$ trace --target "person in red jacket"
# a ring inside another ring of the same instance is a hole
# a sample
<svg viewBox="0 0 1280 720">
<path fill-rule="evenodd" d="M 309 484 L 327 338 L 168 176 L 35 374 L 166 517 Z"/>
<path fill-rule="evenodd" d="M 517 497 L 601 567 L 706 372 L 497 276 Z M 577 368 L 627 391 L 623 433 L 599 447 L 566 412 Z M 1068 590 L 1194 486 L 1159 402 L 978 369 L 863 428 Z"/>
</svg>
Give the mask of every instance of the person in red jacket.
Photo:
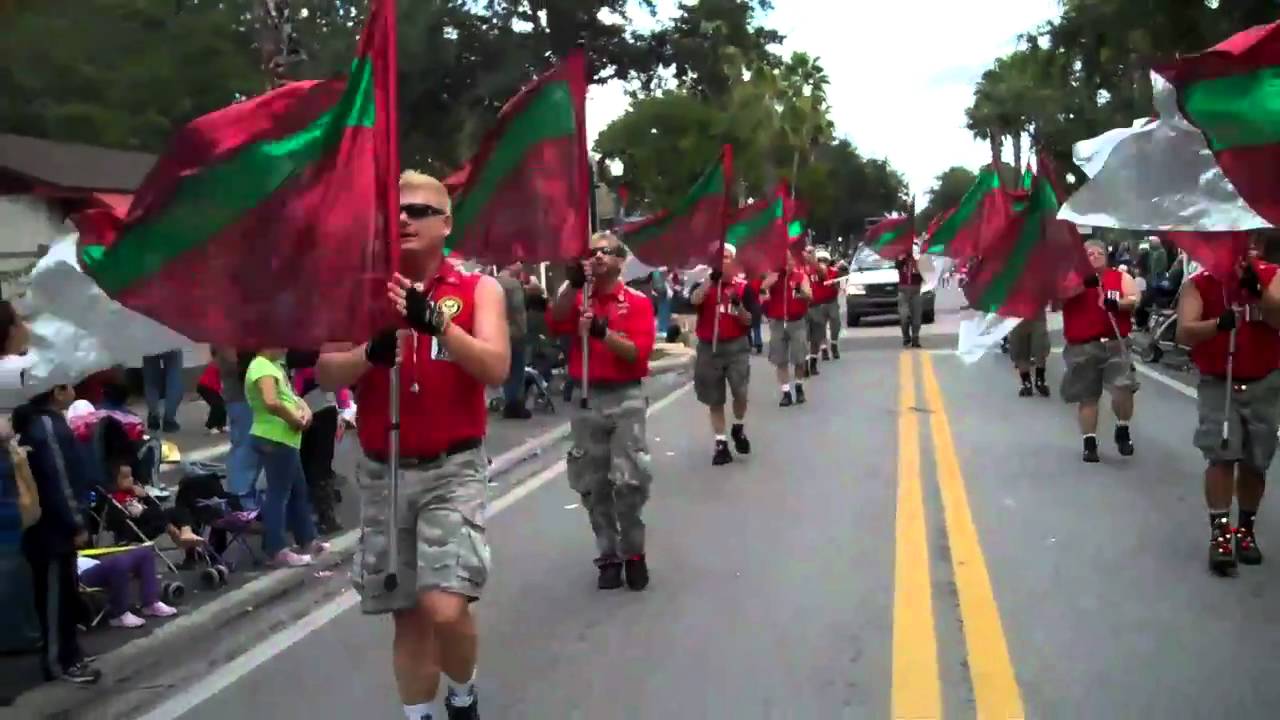
<svg viewBox="0 0 1280 720">
<path fill-rule="evenodd" d="M 819 360 L 839 359 L 838 341 L 841 323 L 840 312 L 837 301 L 840 287 L 833 281 L 837 276 L 837 270 L 832 266 L 829 251 L 824 250 L 808 251 L 813 258 L 808 270 L 813 299 L 807 315 L 810 352 L 808 359 L 809 375 L 817 375 Z"/>
<path fill-rule="evenodd" d="M 733 398 L 734 422 L 731 433 L 736 453 L 744 455 L 750 453 L 751 446 L 745 432 L 750 374 L 750 347 L 748 335 L 754 308 L 759 303 L 744 277 L 740 274 L 734 260 L 735 248 L 725 244 L 721 270 L 714 270 L 706 282 L 696 287 L 690 295 L 691 304 L 697 309 L 696 333 L 698 342 L 694 373 L 695 394 L 700 403 L 708 406 L 715 442 L 712 465 L 723 465 L 733 461 L 726 435 L 726 383 Z"/>
<path fill-rule="evenodd" d="M 644 590 L 649 581 L 642 510 L 649 497 L 652 478 L 646 432 L 647 399 L 642 387 L 655 341 L 655 317 L 653 305 L 646 295 L 626 286 L 620 278 L 628 251 L 612 233 L 602 232 L 591 237 L 587 261 L 569 265 L 568 280 L 548 311 L 548 327 L 554 335 L 577 335 L 569 350 L 568 375 L 583 389 L 588 408 L 570 420 L 572 446 L 567 457 L 567 476 L 571 488 L 579 494 L 597 543 L 598 589 L 617 589 L 625 583 L 632 591 Z M 587 339 L 585 358 L 582 337 Z"/>
<path fill-rule="evenodd" d="M 1135 280 L 1126 273 L 1108 267 L 1106 246 L 1095 240 L 1085 244 L 1086 254 L 1096 274 L 1086 277 L 1082 290 L 1063 302 L 1064 337 L 1067 343 L 1063 353 L 1066 369 L 1059 392 L 1064 402 L 1078 405 L 1078 423 L 1083 436 L 1083 459 L 1087 464 L 1100 462 L 1096 432 L 1099 414 L 1099 404 L 1104 387 L 1111 393 L 1113 411 L 1116 417 L 1115 440 L 1121 456 L 1132 456 L 1135 451 L 1129 426 L 1134 410 L 1134 394 L 1139 387 L 1127 342 L 1132 326 L 1131 314 L 1140 300 Z"/>
<path fill-rule="evenodd" d="M 469 604 L 479 598 L 490 574 L 490 553 L 486 532 L 488 462 L 482 446 L 487 427 L 486 386 L 499 386 L 509 374 L 510 354 L 505 295 L 494 278 L 464 271 L 443 257 L 444 241 L 452 229 L 451 198 L 441 181 L 412 170 L 400 177 L 400 235 L 402 271 L 388 283 L 388 298 L 405 326 L 390 328 L 358 347 L 326 348 L 316 363 L 316 381 L 331 392 L 354 384 L 357 397 L 357 429 L 363 457 L 357 465 L 362 521 L 359 550 L 351 574 L 365 614 L 392 614 L 394 622 L 394 673 L 406 718 L 430 720 L 442 673 L 447 684 L 444 706 L 449 720 L 479 719 L 476 687 L 477 627 Z M 390 493 L 391 369 L 399 364 L 399 501 L 396 510 L 397 566 L 391 567 L 388 539 Z M 396 583 L 387 583 L 389 573 L 396 573 Z"/>
<path fill-rule="evenodd" d="M 784 267 L 766 275 L 762 283 L 764 314 L 770 321 L 769 360 L 774 365 L 781 388 L 780 406 L 785 407 L 806 402 L 803 384 L 807 369 L 808 344 L 806 315 L 812 296 L 811 286 L 803 265 L 793 253 L 788 251 Z M 795 371 L 795 394 L 793 399 L 790 372 Z"/>
<path fill-rule="evenodd" d="M 1266 474 L 1276 450 L 1280 407 L 1280 287 L 1277 266 L 1258 260 L 1255 251 L 1241 264 L 1237 278 L 1224 282 L 1203 271 L 1183 284 L 1178 307 L 1177 342 L 1192 347 L 1191 356 L 1200 371 L 1198 391 L 1198 424 L 1193 441 L 1208 462 L 1203 480 L 1211 530 L 1208 565 L 1217 574 L 1229 574 L 1238 564 L 1257 565 L 1263 561 L 1255 536 L 1254 523 L 1265 489 Z M 1234 495 L 1238 502 L 1238 527 L 1232 529 L 1229 516 Z"/>
</svg>

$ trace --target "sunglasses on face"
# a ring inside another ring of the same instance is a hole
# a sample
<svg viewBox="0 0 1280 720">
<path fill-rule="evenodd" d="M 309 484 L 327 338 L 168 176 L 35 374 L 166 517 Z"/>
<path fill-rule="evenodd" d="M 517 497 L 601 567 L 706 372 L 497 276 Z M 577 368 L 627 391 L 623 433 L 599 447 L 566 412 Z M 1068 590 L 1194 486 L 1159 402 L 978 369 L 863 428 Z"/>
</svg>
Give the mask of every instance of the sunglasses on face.
<svg viewBox="0 0 1280 720">
<path fill-rule="evenodd" d="M 622 248 L 618 248 L 606 246 L 602 246 L 588 249 L 585 257 L 589 259 L 601 255 L 616 257 L 625 257 L 625 252 Z"/>
<path fill-rule="evenodd" d="M 412 220 L 422 220 L 430 217 L 443 216 L 447 214 L 443 209 L 424 203 L 408 203 L 400 205 L 400 212 Z"/>
</svg>

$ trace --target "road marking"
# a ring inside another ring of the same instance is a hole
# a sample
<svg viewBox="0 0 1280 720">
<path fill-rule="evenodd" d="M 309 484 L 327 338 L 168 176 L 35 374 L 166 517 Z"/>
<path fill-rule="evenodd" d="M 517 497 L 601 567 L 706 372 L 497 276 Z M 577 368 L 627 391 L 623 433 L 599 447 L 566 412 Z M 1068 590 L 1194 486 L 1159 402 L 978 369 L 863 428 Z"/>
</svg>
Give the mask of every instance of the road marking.
<svg viewBox="0 0 1280 720">
<path fill-rule="evenodd" d="M 1195 399 L 1199 396 L 1196 389 L 1188 385 L 1152 369 L 1141 363 L 1135 363 L 1135 368 L 1140 374 L 1164 384 L 1169 387 L 1190 398 Z"/>
<path fill-rule="evenodd" d="M 141 720 L 172 720 L 180 717 L 265 663 L 358 604 L 358 594 L 348 589 L 335 598 L 321 605 L 297 622 L 278 633 L 267 637 L 264 641 L 210 673 L 186 689 L 176 694 L 143 716 Z M 521 483 L 489 504 L 487 517 L 492 518 L 562 474 L 566 467 L 566 462 L 561 460 Z M 650 406 L 645 416 L 651 416 L 678 400 L 692 389 L 692 383 L 686 383 Z"/>
<path fill-rule="evenodd" d="M 932 358 L 926 355 L 922 359 L 926 402 L 931 410 L 931 430 L 937 462 L 937 479 L 941 493 L 954 577 L 958 594 L 977 718 L 1025 718 L 1019 687 L 1008 650 L 1000 616 L 978 535 L 971 513 L 964 481 L 938 380 L 934 372 Z"/>
<path fill-rule="evenodd" d="M 934 613 L 920 464 L 920 425 L 916 409 L 916 379 L 912 353 L 899 355 L 898 486 L 896 525 L 892 681 L 891 705 L 893 718 L 940 718 L 942 710 Z"/>
</svg>

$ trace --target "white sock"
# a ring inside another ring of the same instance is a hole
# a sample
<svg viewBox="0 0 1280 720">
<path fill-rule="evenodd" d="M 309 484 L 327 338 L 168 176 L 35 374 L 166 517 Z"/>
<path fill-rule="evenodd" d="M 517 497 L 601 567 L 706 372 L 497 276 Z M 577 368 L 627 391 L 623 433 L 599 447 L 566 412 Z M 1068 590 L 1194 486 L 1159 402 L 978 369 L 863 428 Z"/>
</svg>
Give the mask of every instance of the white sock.
<svg viewBox="0 0 1280 720">
<path fill-rule="evenodd" d="M 1096 433 L 1089 433 L 1082 436 L 1086 439 L 1092 438 L 1096 439 Z"/>
<path fill-rule="evenodd" d="M 448 694 L 452 699 L 452 703 L 456 706 L 469 706 L 475 699 L 474 680 L 475 682 L 475 673 L 474 669 L 471 679 L 461 683 L 458 683 L 446 674 L 445 677 L 447 681 Z"/>
<path fill-rule="evenodd" d="M 722 442 L 727 442 L 727 437 L 722 434 L 715 435 L 715 440 L 717 443 Z"/>
<path fill-rule="evenodd" d="M 403 708 L 407 720 L 432 720 L 433 716 L 432 711 L 432 703 L 423 703 L 414 705 L 404 705 Z"/>
<path fill-rule="evenodd" d="M 791 387 L 789 383 L 785 383 L 781 385 L 781 391 L 784 393 L 790 392 Z"/>
<path fill-rule="evenodd" d="M 1119 429 L 1119 427 L 1128 427 L 1130 422 L 1126 421 L 1122 421 L 1118 420 L 1116 421 L 1116 425 Z"/>
</svg>

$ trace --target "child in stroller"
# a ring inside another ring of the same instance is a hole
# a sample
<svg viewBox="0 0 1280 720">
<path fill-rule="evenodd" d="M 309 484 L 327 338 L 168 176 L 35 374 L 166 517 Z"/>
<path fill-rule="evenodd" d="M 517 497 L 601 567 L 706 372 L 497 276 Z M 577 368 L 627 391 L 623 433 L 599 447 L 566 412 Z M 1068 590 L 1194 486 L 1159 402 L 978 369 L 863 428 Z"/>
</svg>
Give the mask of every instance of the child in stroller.
<svg viewBox="0 0 1280 720">
<path fill-rule="evenodd" d="M 200 547 L 205 541 L 193 531 L 193 521 L 190 511 L 181 504 L 176 504 L 171 508 L 163 508 L 157 500 L 151 497 L 143 486 L 135 483 L 131 465 L 125 462 L 116 461 L 112 466 L 111 474 L 115 479 L 114 487 L 105 494 L 110 503 L 105 512 L 107 529 L 117 537 L 146 543 L 166 533 L 177 547 L 185 550 Z M 140 533 L 141 537 L 129 537 Z"/>
</svg>

